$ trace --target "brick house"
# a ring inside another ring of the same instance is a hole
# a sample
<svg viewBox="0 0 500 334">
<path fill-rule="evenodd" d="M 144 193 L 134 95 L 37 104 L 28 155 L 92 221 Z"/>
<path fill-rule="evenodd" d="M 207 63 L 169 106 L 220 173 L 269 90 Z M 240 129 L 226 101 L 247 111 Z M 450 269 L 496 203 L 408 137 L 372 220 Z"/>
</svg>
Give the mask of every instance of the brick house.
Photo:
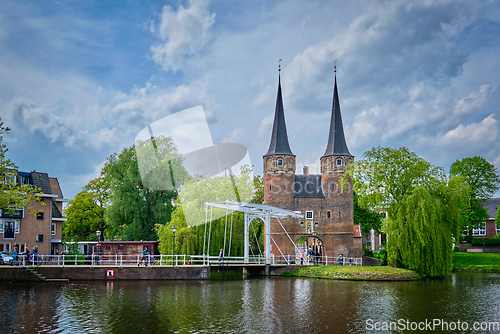
<svg viewBox="0 0 500 334">
<path fill-rule="evenodd" d="M 303 174 L 296 174 L 296 157 L 291 151 L 288 140 L 285 121 L 280 79 L 279 80 L 275 114 L 270 146 L 268 151 L 263 157 L 264 169 L 264 204 L 270 205 L 293 211 L 301 211 L 305 215 L 300 219 L 285 219 L 280 221 L 287 233 L 276 219 L 272 219 L 270 232 L 274 241 L 284 255 L 294 254 L 295 250 L 288 236 L 295 242 L 299 239 L 305 237 L 307 241 L 304 248 L 316 247 L 321 256 L 336 257 L 340 254 L 358 257 L 362 255 L 361 234 L 355 232 L 355 227 L 353 221 L 353 197 L 352 184 L 349 178 L 344 179 L 346 168 L 354 161 L 354 156 L 350 154 L 345 139 L 341 116 L 336 77 L 335 78 L 333 101 L 329 135 L 324 155 L 320 158 L 321 174 L 309 174 L 307 165 L 304 167 Z M 273 244 L 271 251 L 276 256 L 281 255 Z"/>
<path fill-rule="evenodd" d="M 159 241 L 100 241 L 101 247 L 101 251 L 102 255 L 116 255 L 114 254 L 123 255 L 141 255 L 144 249 L 146 247 L 150 255 L 158 255 L 160 254 L 158 249 Z"/>
<path fill-rule="evenodd" d="M 473 233 L 472 233 L 474 237 L 483 237 L 492 238 L 496 236 L 500 230 L 496 228 L 495 219 L 497 213 L 497 209 L 500 205 L 500 198 L 492 198 L 482 204 L 487 210 L 490 218 L 485 222 L 481 228 L 473 229 Z"/>
<path fill-rule="evenodd" d="M 23 208 L 17 211 L 15 215 L 0 214 L 0 251 L 7 251 L 12 252 L 15 246 L 19 246 L 19 252 L 24 253 L 28 247 L 31 252 L 33 247 L 37 246 L 40 254 L 59 254 L 62 250 L 61 244 L 62 234 L 62 223 L 67 219 L 62 215 L 63 203 L 68 201 L 64 198 L 57 178 L 49 177 L 47 173 L 38 172 L 34 171 L 30 172 L 25 172 L 17 171 L 16 182 L 20 185 L 25 184 L 40 188 L 42 193 L 38 194 L 43 200 L 44 206 L 35 201 L 32 206 L 38 213 L 33 215 Z"/>
</svg>

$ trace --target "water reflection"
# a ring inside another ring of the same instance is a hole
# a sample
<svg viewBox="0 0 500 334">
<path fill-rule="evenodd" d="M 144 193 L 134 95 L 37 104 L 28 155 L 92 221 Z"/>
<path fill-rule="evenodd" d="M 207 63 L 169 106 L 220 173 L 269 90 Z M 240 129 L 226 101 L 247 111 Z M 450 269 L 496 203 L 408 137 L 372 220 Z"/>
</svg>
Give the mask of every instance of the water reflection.
<svg viewBox="0 0 500 334">
<path fill-rule="evenodd" d="M 16 284 L 0 284 L 0 293 L 0 332 L 11 333 L 125 333 L 143 331 L 150 333 L 187 332 L 220 333 L 296 333 L 303 332 L 326 333 L 355 333 L 366 332 L 366 321 L 397 321 L 403 319 L 418 321 L 441 319 L 448 321 L 500 321 L 500 274 L 453 274 L 444 280 L 425 280 L 414 282 L 356 282 L 313 279 L 269 278 L 227 281 L 169 281 L 85 282 L 64 284 L 44 283 Z"/>
</svg>

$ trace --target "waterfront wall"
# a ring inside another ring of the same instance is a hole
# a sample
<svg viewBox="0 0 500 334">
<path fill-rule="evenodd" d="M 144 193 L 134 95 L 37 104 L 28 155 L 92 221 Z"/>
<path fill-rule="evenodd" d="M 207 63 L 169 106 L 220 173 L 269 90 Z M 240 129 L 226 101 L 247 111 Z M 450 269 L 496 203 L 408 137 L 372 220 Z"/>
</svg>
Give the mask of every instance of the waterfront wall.
<svg viewBox="0 0 500 334">
<path fill-rule="evenodd" d="M 31 272 L 26 270 L 21 267 L 12 267 L 6 266 L 0 268 L 0 281 L 7 282 L 17 282 L 15 281 L 24 282 L 31 282 L 42 281 L 42 279 Z"/>
<path fill-rule="evenodd" d="M 362 259 L 362 265 L 365 266 L 380 266 L 381 262 L 380 260 L 371 257 L 365 256 L 363 256 Z"/>
<path fill-rule="evenodd" d="M 173 280 L 177 279 L 190 280 L 206 279 L 210 278 L 210 270 L 206 267 L 198 266 L 172 267 L 163 266 L 141 267 L 131 267 L 105 266 L 67 266 L 63 267 L 49 266 L 41 266 L 32 268 L 41 276 L 46 279 L 90 280 Z M 0 281 L 38 281 L 43 280 L 26 268 L 20 267 L 2 267 L 0 270 Z M 107 270 L 112 270 L 112 278 Z"/>
</svg>

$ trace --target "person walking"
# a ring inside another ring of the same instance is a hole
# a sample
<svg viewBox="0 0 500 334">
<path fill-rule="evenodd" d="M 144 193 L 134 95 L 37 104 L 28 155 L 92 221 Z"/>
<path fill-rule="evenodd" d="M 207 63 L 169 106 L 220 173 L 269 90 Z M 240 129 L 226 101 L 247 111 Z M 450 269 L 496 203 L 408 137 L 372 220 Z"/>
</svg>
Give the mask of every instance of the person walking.
<svg viewBox="0 0 500 334">
<path fill-rule="evenodd" d="M 341 266 L 343 265 L 343 254 L 340 254 L 337 259 L 338 265 Z"/>
<path fill-rule="evenodd" d="M 38 250 L 37 246 L 34 246 L 33 249 L 32 253 L 33 255 L 33 260 L 35 265 L 38 265 Z"/>
<path fill-rule="evenodd" d="M 144 263 L 144 266 L 146 266 L 146 264 L 148 252 L 146 247 L 143 248 L 143 249 L 141 261 L 138 264 L 139 267 L 140 263 Z"/>
<path fill-rule="evenodd" d="M 25 262 L 29 264 L 30 260 L 30 253 L 29 248 L 26 247 L 26 250 L 24 255 L 25 257 Z"/>
<path fill-rule="evenodd" d="M 17 261 L 18 255 L 18 250 L 17 246 L 15 246 L 13 252 L 13 265 L 18 265 L 18 259 Z"/>
<path fill-rule="evenodd" d="M 221 265 L 223 260 L 224 254 L 224 252 L 222 248 L 220 249 L 219 258 L 219 265 Z"/>
</svg>

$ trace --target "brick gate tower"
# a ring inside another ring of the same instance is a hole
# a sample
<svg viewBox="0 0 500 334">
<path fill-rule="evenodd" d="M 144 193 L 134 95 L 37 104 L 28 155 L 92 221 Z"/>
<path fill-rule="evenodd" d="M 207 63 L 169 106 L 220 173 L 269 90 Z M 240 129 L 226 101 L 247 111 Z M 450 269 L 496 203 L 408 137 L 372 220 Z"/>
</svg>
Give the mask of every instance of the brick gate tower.
<svg viewBox="0 0 500 334">
<path fill-rule="evenodd" d="M 353 198 L 352 185 L 350 179 L 344 177 L 347 168 L 354 158 L 350 153 L 346 144 L 342 122 L 336 77 L 335 77 L 330 128 L 325 154 L 320 158 L 321 168 L 321 174 L 308 174 L 308 166 L 304 167 L 303 174 L 296 174 L 296 157 L 290 149 L 286 128 L 280 79 L 279 79 L 274 121 L 270 145 L 267 153 L 263 156 L 264 164 L 264 203 L 293 211 L 300 211 L 305 215 L 300 219 L 284 219 L 279 222 L 273 219 L 271 223 L 271 235 L 273 240 L 271 252 L 276 256 L 283 255 L 295 255 L 295 250 L 290 238 L 296 243 L 300 239 L 308 241 L 301 244 L 301 251 L 313 248 L 316 244 L 316 250 L 323 256 L 330 258 L 336 257 L 340 254 L 358 257 L 362 255 L 362 247 L 360 235 L 354 233 L 353 212 Z"/>
</svg>

